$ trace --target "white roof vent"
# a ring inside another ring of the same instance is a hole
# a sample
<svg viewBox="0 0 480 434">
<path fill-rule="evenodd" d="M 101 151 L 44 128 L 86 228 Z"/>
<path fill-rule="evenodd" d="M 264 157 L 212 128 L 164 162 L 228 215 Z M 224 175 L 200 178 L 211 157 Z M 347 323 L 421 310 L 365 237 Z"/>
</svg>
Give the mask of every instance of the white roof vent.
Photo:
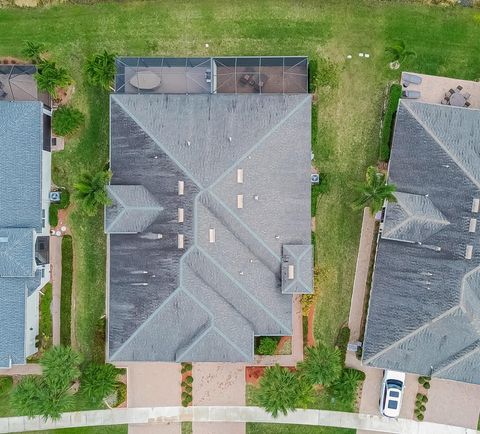
<svg viewBox="0 0 480 434">
<path fill-rule="evenodd" d="M 237 207 L 238 209 L 242 209 L 244 205 L 244 200 L 243 194 L 238 194 L 237 197 Z"/>
<path fill-rule="evenodd" d="M 294 265 L 288 265 L 288 278 L 289 280 L 293 280 L 295 276 Z"/>
<path fill-rule="evenodd" d="M 216 232 L 214 228 L 210 228 L 209 231 L 209 242 L 211 243 L 215 243 L 216 239 Z"/>
<path fill-rule="evenodd" d="M 184 247 L 184 235 L 182 234 L 178 234 L 178 247 L 179 249 L 183 249 Z"/>
<path fill-rule="evenodd" d="M 237 168 L 237 183 L 242 184 L 243 184 L 244 180 L 244 174 L 243 169 L 239 168 L 238 170 Z"/>
<path fill-rule="evenodd" d="M 470 219 L 469 228 L 469 232 L 473 233 L 476 232 L 477 219 L 473 218 Z"/>
<path fill-rule="evenodd" d="M 178 195 L 184 195 L 184 181 L 178 181 Z"/>
<path fill-rule="evenodd" d="M 473 246 L 471 245 L 467 245 L 466 248 L 465 259 L 470 259 L 472 258 L 473 250 Z"/>
<path fill-rule="evenodd" d="M 179 223 L 183 223 L 184 221 L 184 208 L 178 208 L 178 221 Z"/>
<path fill-rule="evenodd" d="M 8 237 L 0 237 L 0 243 L 7 243 L 8 241 Z"/>
<path fill-rule="evenodd" d="M 472 212 L 476 213 L 479 212 L 480 206 L 480 199 L 476 198 L 474 198 L 472 204 Z"/>
</svg>

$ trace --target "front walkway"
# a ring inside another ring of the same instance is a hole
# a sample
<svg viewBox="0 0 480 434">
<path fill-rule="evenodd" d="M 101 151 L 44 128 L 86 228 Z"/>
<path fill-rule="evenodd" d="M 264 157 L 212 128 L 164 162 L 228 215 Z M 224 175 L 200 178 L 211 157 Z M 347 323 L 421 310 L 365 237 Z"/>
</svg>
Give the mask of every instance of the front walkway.
<svg viewBox="0 0 480 434">
<path fill-rule="evenodd" d="M 40 375 L 42 372 L 42 368 L 40 364 L 36 363 L 28 363 L 24 365 L 15 365 L 11 368 L 7 369 L 0 369 L 0 375 L 3 376 L 26 375 Z"/>
<path fill-rule="evenodd" d="M 45 420 L 40 417 L 30 419 L 23 417 L 0 418 L 0 433 L 6 433 L 57 429 L 75 427 L 134 424 L 154 424 L 157 433 L 166 424 L 178 423 L 182 421 L 203 422 L 250 422 L 292 424 L 318 426 L 327 426 L 399 434 L 479 434 L 477 430 L 427 422 L 418 422 L 411 420 L 382 418 L 370 415 L 317 410 L 308 410 L 298 409 L 285 415 L 274 418 L 259 407 L 229 406 L 206 407 L 168 407 L 115 409 L 64 413 L 58 421 Z"/>
</svg>

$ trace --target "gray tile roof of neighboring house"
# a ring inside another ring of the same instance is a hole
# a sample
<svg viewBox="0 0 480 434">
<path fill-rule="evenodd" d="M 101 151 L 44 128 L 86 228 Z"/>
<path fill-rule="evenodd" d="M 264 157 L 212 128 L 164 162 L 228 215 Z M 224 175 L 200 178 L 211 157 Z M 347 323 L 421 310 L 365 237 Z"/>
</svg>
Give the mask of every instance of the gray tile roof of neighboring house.
<svg viewBox="0 0 480 434">
<path fill-rule="evenodd" d="M 16 227 L 33 228 L 38 231 L 42 231 L 41 180 L 41 167 L 43 143 L 42 114 L 42 103 L 37 101 L 27 102 L 0 102 L 0 160 L 1 168 L 0 177 L 1 181 L 0 196 L 0 228 Z"/>
<path fill-rule="evenodd" d="M 480 216 L 475 203 L 480 197 L 480 111 L 411 101 L 402 100 L 398 108 L 389 169 L 389 181 L 397 186 L 397 203 L 388 203 L 386 211 L 384 225 L 378 246 L 363 353 L 364 363 L 373 366 L 480 384 L 480 372 L 477 367 L 480 360 L 480 253 L 477 220 Z"/>
<path fill-rule="evenodd" d="M 155 209 L 155 217 L 141 209 L 141 223 L 128 234 L 109 234 L 109 359 L 119 361 L 143 360 L 182 361 L 252 361 L 254 335 L 289 335 L 292 331 L 292 296 L 281 292 L 282 246 L 299 245 L 299 271 L 303 284 L 295 287 L 304 292 L 312 292 L 311 270 L 305 269 L 312 261 L 310 218 L 310 95 L 168 95 L 164 94 L 140 95 L 116 94 L 111 96 L 111 166 L 113 175 L 110 188 L 117 189 L 126 186 L 142 186 L 142 197 L 149 196 L 148 205 Z M 106 232 L 118 220 L 118 204 L 106 213 Z M 184 248 L 179 248 L 179 235 L 183 235 Z M 179 181 L 183 183 L 183 194 L 179 194 Z"/>
<path fill-rule="evenodd" d="M 35 272 L 35 243 L 34 230 L 42 231 L 42 207 L 41 198 L 43 133 L 42 110 L 42 103 L 37 101 L 21 102 L 0 102 L 0 277 L 0 367 L 7 367 L 11 364 L 25 364 L 25 308 L 26 296 L 39 286 L 41 276 Z"/>
</svg>

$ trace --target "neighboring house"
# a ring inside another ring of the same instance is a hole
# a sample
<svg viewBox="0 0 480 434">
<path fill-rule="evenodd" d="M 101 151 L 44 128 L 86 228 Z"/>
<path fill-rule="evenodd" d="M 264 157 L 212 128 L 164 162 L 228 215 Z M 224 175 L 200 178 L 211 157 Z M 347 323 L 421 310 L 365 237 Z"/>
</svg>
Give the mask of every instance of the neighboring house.
<svg viewBox="0 0 480 434">
<path fill-rule="evenodd" d="M 190 59 L 129 59 L 130 63 L 141 64 L 147 76 L 135 78 L 131 71 L 127 81 L 156 87 L 145 94 L 128 93 L 123 85 L 110 99 L 110 162 L 113 176 L 108 190 L 113 204 L 106 208 L 105 227 L 108 239 L 108 360 L 113 361 L 177 361 L 253 362 L 255 336 L 292 334 L 292 293 L 312 293 L 312 258 L 310 208 L 310 171 L 311 97 L 307 92 L 307 58 L 294 58 L 299 71 L 291 88 L 286 77 L 288 58 L 271 58 L 277 69 L 259 69 L 260 57 L 242 67 L 243 57 L 226 60 L 236 65 L 229 80 L 233 89 L 238 85 L 239 93 L 222 93 L 214 86 L 220 79 L 211 59 L 192 59 L 208 70 L 197 73 L 194 67 L 165 66 L 189 64 Z M 192 76 L 202 92 L 192 95 L 170 93 L 187 84 Z M 263 85 L 258 89 L 242 80 L 247 75 L 256 82 L 270 82 L 270 91 Z M 126 74 L 121 64 L 118 73 Z M 117 84 L 126 80 L 117 76 Z"/>
<path fill-rule="evenodd" d="M 0 368 L 8 368 L 16 364 L 25 364 L 27 358 L 36 352 L 36 339 L 39 327 L 39 290 L 50 280 L 49 251 L 49 230 L 48 215 L 51 167 L 50 144 L 50 110 L 41 102 L 36 100 L 36 95 L 28 94 L 18 91 L 13 101 L 0 101 L 0 297 Z M 0 66 L 0 83 L 4 77 Z M 31 77 L 24 77 L 24 82 L 30 82 Z"/>
<path fill-rule="evenodd" d="M 362 360 L 366 365 L 460 381 L 480 384 L 480 261 L 479 226 L 480 210 L 480 110 L 460 108 L 444 105 L 401 100 L 398 108 L 389 167 L 389 182 L 397 186 L 396 203 L 388 203 L 379 238 Z"/>
</svg>

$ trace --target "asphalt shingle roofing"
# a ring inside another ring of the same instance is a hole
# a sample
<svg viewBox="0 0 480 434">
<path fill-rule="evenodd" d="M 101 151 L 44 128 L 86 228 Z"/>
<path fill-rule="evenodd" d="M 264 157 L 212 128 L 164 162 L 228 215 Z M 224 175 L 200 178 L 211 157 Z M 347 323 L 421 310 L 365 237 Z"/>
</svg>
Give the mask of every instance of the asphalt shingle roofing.
<svg viewBox="0 0 480 434">
<path fill-rule="evenodd" d="M 38 278 L 34 277 L 34 230 L 42 230 L 41 180 L 43 140 L 42 103 L 37 101 L 21 102 L 1 101 L 0 107 L 0 278 L 0 367 L 7 367 L 12 363 L 25 363 L 25 299 L 34 282 L 38 282 Z"/>
<path fill-rule="evenodd" d="M 253 340 L 255 335 L 289 335 L 292 331 L 292 291 L 312 292 L 312 256 L 310 228 L 310 95 L 174 95 L 158 94 L 138 95 L 116 94 L 111 96 L 111 166 L 113 173 L 110 190 L 115 201 L 114 207 L 106 212 L 106 231 L 110 232 L 109 243 L 109 359 L 120 361 L 143 360 L 179 361 L 251 361 L 253 357 Z M 132 203 L 139 210 L 141 225 L 127 230 L 111 230 L 112 225 L 118 224 L 119 203 L 125 202 L 117 192 L 125 186 L 142 187 L 142 197 L 149 197 L 148 209 L 155 208 L 155 217 L 146 210 L 145 201 L 135 198 Z M 291 260 L 298 266 L 295 284 L 282 294 L 281 275 L 283 248 L 292 245 Z"/>
<path fill-rule="evenodd" d="M 480 384 L 480 250 L 476 222 L 480 215 L 474 201 L 480 197 L 480 111 L 411 101 L 402 100 L 398 108 L 389 169 L 389 181 L 397 186 L 397 203 L 387 204 L 383 229 L 378 246 L 364 346 L 363 362 L 372 366 Z M 472 254 L 469 260 L 467 253 L 471 248 Z"/>
</svg>

